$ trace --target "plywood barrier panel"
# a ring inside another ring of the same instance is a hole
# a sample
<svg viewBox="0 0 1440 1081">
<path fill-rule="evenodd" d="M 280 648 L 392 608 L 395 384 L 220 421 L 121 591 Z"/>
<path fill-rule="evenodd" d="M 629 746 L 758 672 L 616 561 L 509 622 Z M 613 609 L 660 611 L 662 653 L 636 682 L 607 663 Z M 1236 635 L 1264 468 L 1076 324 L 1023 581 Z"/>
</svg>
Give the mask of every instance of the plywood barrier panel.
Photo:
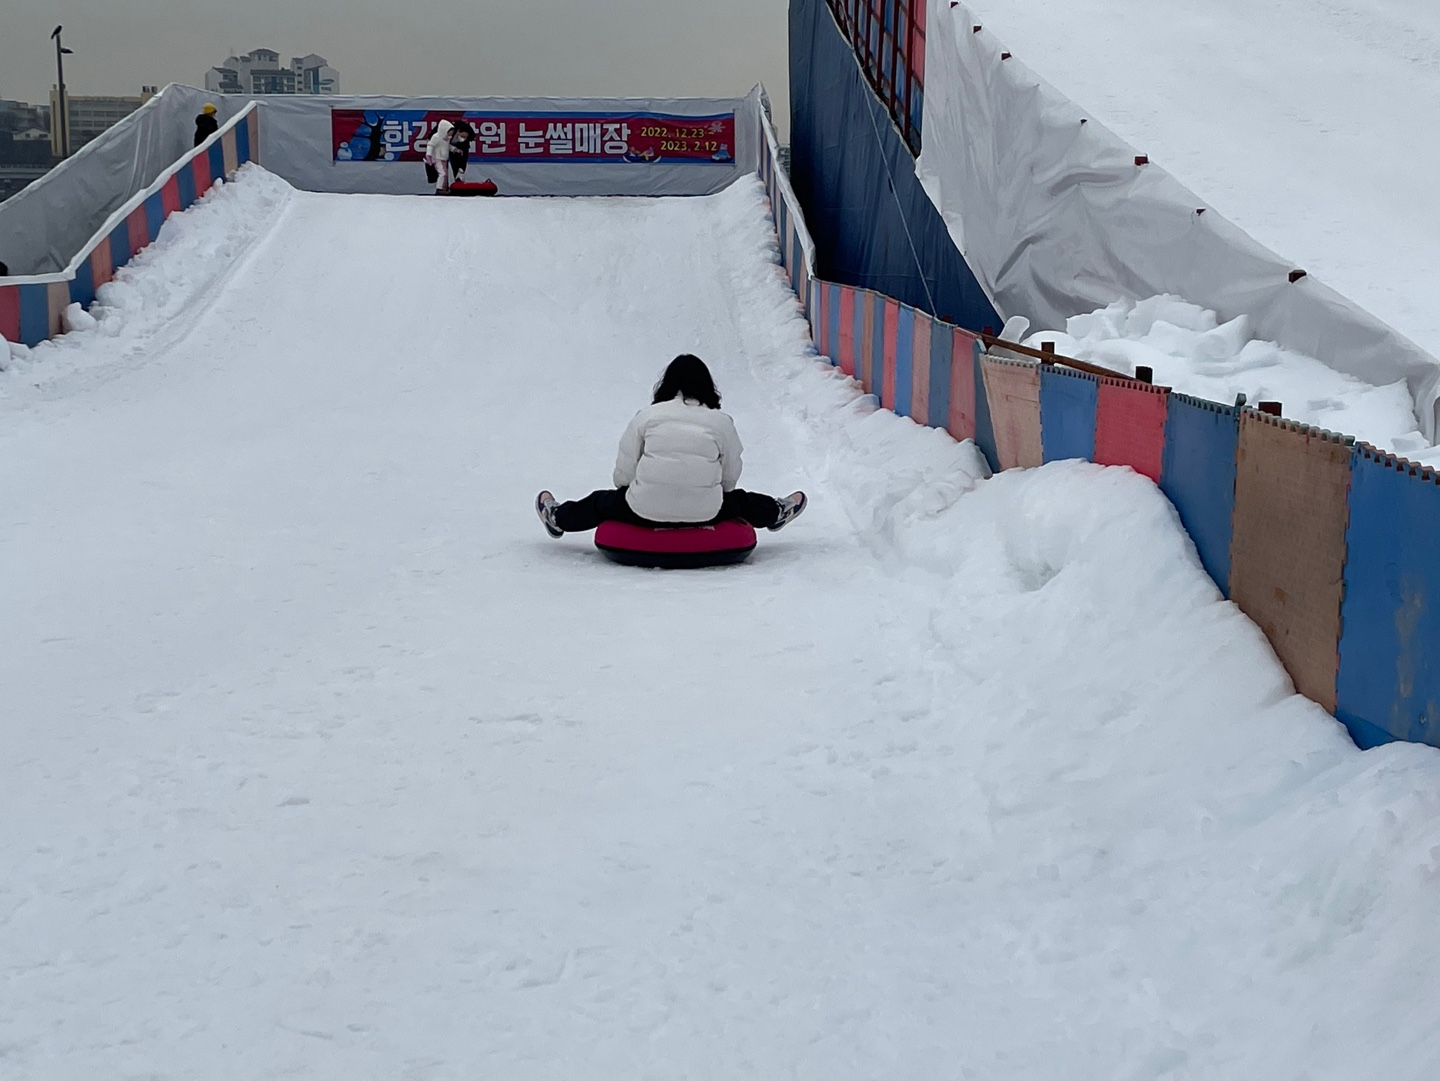
<svg viewBox="0 0 1440 1081">
<path fill-rule="evenodd" d="M 179 210 L 188 209 L 197 199 L 197 188 L 192 160 L 180 169 L 175 178 L 177 182 Z"/>
<path fill-rule="evenodd" d="M 876 330 L 875 307 L 876 295 L 867 291 L 859 291 L 856 296 L 856 302 L 861 311 L 861 332 L 860 351 L 857 366 L 857 375 L 866 393 L 874 393 L 875 350 Z"/>
<path fill-rule="evenodd" d="M 112 279 L 114 271 L 127 263 L 133 255 L 130 244 L 130 223 L 128 218 L 116 225 L 109 235 L 109 246 L 112 262 Z"/>
<path fill-rule="evenodd" d="M 868 390 L 878 398 L 882 397 L 885 368 L 885 313 L 886 303 L 883 295 L 872 293 L 870 297 L 872 312 L 872 343 L 871 347 Z"/>
<path fill-rule="evenodd" d="M 1440 607 L 1440 475 L 1368 446 L 1357 446 L 1352 466 L 1341 622 L 1336 714 L 1362 748 L 1398 739 L 1440 745 Z"/>
<path fill-rule="evenodd" d="M 914 314 L 913 346 L 911 356 L 911 389 L 908 415 L 921 424 L 929 424 L 929 366 L 931 351 L 932 319 L 926 312 L 916 310 Z"/>
<path fill-rule="evenodd" d="M 985 393 L 993 432 L 995 452 L 1000 469 L 1040 466 L 1043 461 L 1040 418 L 1038 364 L 1005 360 L 986 355 L 981 361 Z"/>
<path fill-rule="evenodd" d="M 951 330 L 950 396 L 946 428 L 956 440 L 977 439 L 977 382 L 979 349 L 975 337 L 958 328 Z"/>
<path fill-rule="evenodd" d="M 259 137 L 260 117 L 259 110 L 252 110 L 247 117 L 245 124 L 247 134 L 246 161 L 260 162 L 260 141 Z"/>
<path fill-rule="evenodd" d="M 163 184 L 159 193 L 163 210 L 162 222 L 172 214 L 182 209 L 178 174 L 170 176 Z M 158 229 L 155 235 L 158 235 Z"/>
<path fill-rule="evenodd" d="M 839 364 L 841 315 L 840 299 L 842 290 L 839 285 L 826 283 L 821 286 L 826 292 L 827 330 L 828 352 L 834 363 Z"/>
<path fill-rule="evenodd" d="M 209 164 L 212 186 L 216 179 L 222 179 L 226 177 L 224 150 L 223 145 L 218 141 L 210 147 L 208 152 Z"/>
<path fill-rule="evenodd" d="M 96 289 L 112 280 L 115 264 L 111 248 L 111 237 L 107 234 L 97 245 L 90 255 L 89 260 L 93 286 Z"/>
<path fill-rule="evenodd" d="M 79 303 L 83 307 L 88 308 L 95 298 L 96 286 L 94 280 L 91 259 L 88 258 L 76 266 L 74 277 L 67 284 L 67 302 Z"/>
<path fill-rule="evenodd" d="M 50 338 L 50 314 L 48 289 L 45 283 L 32 283 L 18 286 L 20 316 L 19 343 L 32 347 Z"/>
<path fill-rule="evenodd" d="M 47 338 L 57 337 L 64 333 L 63 312 L 71 302 L 70 281 L 52 281 L 45 284 L 48 307 L 48 329 Z"/>
<path fill-rule="evenodd" d="M 846 286 L 838 286 L 839 294 L 838 362 L 841 371 L 848 376 L 856 376 L 855 347 L 857 332 L 854 290 Z"/>
<path fill-rule="evenodd" d="M 983 350 L 977 341 L 971 352 L 974 393 L 973 397 L 974 413 L 974 441 L 984 456 L 991 470 L 997 472 L 1000 468 L 993 425 L 992 423 L 982 364 Z"/>
<path fill-rule="evenodd" d="M 145 203 L 135 208 L 126 218 L 126 224 L 128 236 L 128 246 L 132 258 L 146 247 L 151 242 L 148 229 L 149 209 L 149 199 Z"/>
<path fill-rule="evenodd" d="M 883 305 L 883 336 L 880 346 L 883 367 L 878 382 L 880 386 L 880 404 L 887 409 L 895 409 L 896 354 L 900 306 L 897 300 L 882 296 L 878 301 Z"/>
<path fill-rule="evenodd" d="M 1158 482 L 1163 468 L 1165 423 L 1168 389 L 1130 381 L 1101 377 L 1098 389 L 1094 461 L 1103 465 L 1125 465 Z"/>
<path fill-rule="evenodd" d="M 213 178 L 211 167 L 211 156 L 208 152 L 197 155 L 191 162 L 194 182 L 195 195 L 197 199 L 203 196 L 212 186 Z"/>
<path fill-rule="evenodd" d="M 0 286 L 0 336 L 11 342 L 22 343 L 21 328 L 21 311 L 20 286 Z"/>
<path fill-rule="evenodd" d="M 243 164 L 252 160 L 250 130 L 248 123 L 236 124 L 234 129 L 236 152 L 239 163 Z"/>
<path fill-rule="evenodd" d="M 229 180 L 240 164 L 236 151 L 235 129 L 231 128 L 220 136 L 220 145 L 223 156 L 223 175 Z"/>
<path fill-rule="evenodd" d="M 157 238 L 167 216 L 164 204 L 163 189 L 146 198 L 140 209 L 144 209 L 145 217 L 145 241 L 147 245 Z"/>
<path fill-rule="evenodd" d="M 818 348 L 822 340 L 828 341 L 828 306 L 822 319 L 822 305 L 828 304 L 828 289 L 818 281 L 811 279 L 808 288 L 809 306 L 807 310 L 807 316 L 810 320 L 812 328 L 812 338 L 817 347 L 817 351 L 830 358 L 830 350 Z"/>
<path fill-rule="evenodd" d="M 1246 410 L 1241 414 L 1237 452 L 1230 581 L 1232 599 L 1265 633 L 1299 691 L 1333 713 L 1336 705 L 1336 682 L 1351 450 L 1341 437 Z"/>
<path fill-rule="evenodd" d="M 1172 394 L 1168 401 L 1161 489 L 1174 505 L 1185 528 L 1195 544 L 1202 564 L 1224 595 L 1229 596 L 1230 556 L 1235 494 L 1236 456 L 1239 431 L 1239 410 L 1185 395 Z"/>
<path fill-rule="evenodd" d="M 927 409 L 926 422 L 931 426 L 949 430 L 952 412 L 951 397 L 955 379 L 952 364 L 954 341 L 953 328 L 942 322 L 932 321 L 930 333 L 930 355 L 927 367 L 928 374 Z"/>
<path fill-rule="evenodd" d="M 890 407 L 897 415 L 910 417 L 912 401 L 915 310 L 905 305 L 898 305 L 894 369 L 894 387 Z"/>
<path fill-rule="evenodd" d="M 808 268 L 805 262 L 803 249 L 798 232 L 794 232 L 792 238 L 793 256 L 792 269 L 792 281 L 797 295 L 805 305 L 805 313 L 807 318 L 813 318 L 813 310 L 809 304 L 810 297 Z"/>
<path fill-rule="evenodd" d="M 1043 459 L 1047 462 L 1068 459 L 1079 459 L 1090 461 L 1094 459 L 1098 388 L 1095 376 L 1045 363 L 1040 370 L 1040 407 Z"/>
</svg>

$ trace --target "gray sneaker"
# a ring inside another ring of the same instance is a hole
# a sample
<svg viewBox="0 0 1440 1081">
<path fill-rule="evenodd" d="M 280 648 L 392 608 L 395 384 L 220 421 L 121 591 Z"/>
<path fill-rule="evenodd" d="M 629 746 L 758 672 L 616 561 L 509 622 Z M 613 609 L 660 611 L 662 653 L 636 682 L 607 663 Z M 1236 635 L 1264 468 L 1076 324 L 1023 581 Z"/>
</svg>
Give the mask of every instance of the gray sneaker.
<svg viewBox="0 0 1440 1081">
<path fill-rule="evenodd" d="M 804 492 L 797 491 L 784 498 L 776 500 L 780 510 L 779 516 L 774 524 L 767 527 L 770 531 L 778 531 L 795 519 L 804 511 L 807 505 L 807 498 Z"/>
<path fill-rule="evenodd" d="M 556 538 L 563 536 L 564 531 L 557 525 L 555 518 L 555 511 L 558 504 L 552 493 L 547 490 L 542 490 L 536 497 L 535 508 L 537 514 L 545 528 L 551 537 Z"/>
</svg>

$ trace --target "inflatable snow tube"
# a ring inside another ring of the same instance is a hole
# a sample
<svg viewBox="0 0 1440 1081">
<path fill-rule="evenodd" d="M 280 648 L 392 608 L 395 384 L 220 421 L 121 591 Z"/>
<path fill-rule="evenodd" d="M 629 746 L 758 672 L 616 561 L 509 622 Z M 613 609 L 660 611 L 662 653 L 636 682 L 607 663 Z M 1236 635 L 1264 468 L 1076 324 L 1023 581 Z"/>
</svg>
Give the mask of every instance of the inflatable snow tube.
<svg viewBox="0 0 1440 1081">
<path fill-rule="evenodd" d="M 684 527 L 652 527 L 612 521 L 602 523 L 595 532 L 595 544 L 607 558 L 624 565 L 673 569 L 680 568 L 696 568 L 739 563 L 746 559 L 755 548 L 757 540 L 754 528 L 743 520 L 726 520 L 714 524 Z"/>
<path fill-rule="evenodd" d="M 452 183 L 449 190 L 451 195 L 458 196 L 482 196 L 487 197 L 496 195 L 498 191 L 497 185 L 488 179 L 480 182 L 468 182 L 458 180 Z"/>
</svg>

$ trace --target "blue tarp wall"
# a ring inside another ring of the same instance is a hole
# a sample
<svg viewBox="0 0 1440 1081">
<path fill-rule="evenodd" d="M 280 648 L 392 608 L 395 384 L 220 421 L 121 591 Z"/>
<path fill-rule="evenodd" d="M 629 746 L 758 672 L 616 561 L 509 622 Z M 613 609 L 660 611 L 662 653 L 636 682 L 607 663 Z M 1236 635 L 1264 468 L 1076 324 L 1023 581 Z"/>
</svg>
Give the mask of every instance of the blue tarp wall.
<svg viewBox="0 0 1440 1081">
<path fill-rule="evenodd" d="M 1001 321 L 952 241 L 941 218 L 916 177 L 914 158 L 886 110 L 869 85 L 851 48 L 824 0 L 792 0 L 789 11 L 791 116 L 791 180 L 817 248 L 817 275 L 825 280 L 870 289 L 887 295 L 951 323 L 973 330 L 999 326 Z"/>
</svg>

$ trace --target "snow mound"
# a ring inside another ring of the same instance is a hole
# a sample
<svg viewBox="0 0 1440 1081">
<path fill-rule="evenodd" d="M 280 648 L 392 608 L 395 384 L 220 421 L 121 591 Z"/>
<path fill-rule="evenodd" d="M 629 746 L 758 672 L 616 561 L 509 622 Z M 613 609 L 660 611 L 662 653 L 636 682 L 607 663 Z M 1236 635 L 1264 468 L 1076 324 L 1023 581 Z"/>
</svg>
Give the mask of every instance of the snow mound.
<svg viewBox="0 0 1440 1081">
<path fill-rule="evenodd" d="M 1139 301 L 1121 300 L 1106 307 L 1067 319 L 1065 331 L 1033 333 L 1024 343 L 1036 349 L 1041 342 L 1055 342 L 1056 352 L 1131 374 L 1139 364 L 1153 368 L 1155 382 L 1207 400 L 1230 404 L 1242 393 L 1251 404 L 1264 400 L 1281 402 L 1286 418 L 1356 437 L 1416 460 L 1440 463 L 1440 449 L 1429 445 L 1417 427 L 1413 397 L 1403 381 L 1377 386 L 1331 368 L 1316 359 L 1252 337 L 1248 315 L 1221 323 L 1216 313 L 1174 296 L 1162 295 Z"/>
</svg>

